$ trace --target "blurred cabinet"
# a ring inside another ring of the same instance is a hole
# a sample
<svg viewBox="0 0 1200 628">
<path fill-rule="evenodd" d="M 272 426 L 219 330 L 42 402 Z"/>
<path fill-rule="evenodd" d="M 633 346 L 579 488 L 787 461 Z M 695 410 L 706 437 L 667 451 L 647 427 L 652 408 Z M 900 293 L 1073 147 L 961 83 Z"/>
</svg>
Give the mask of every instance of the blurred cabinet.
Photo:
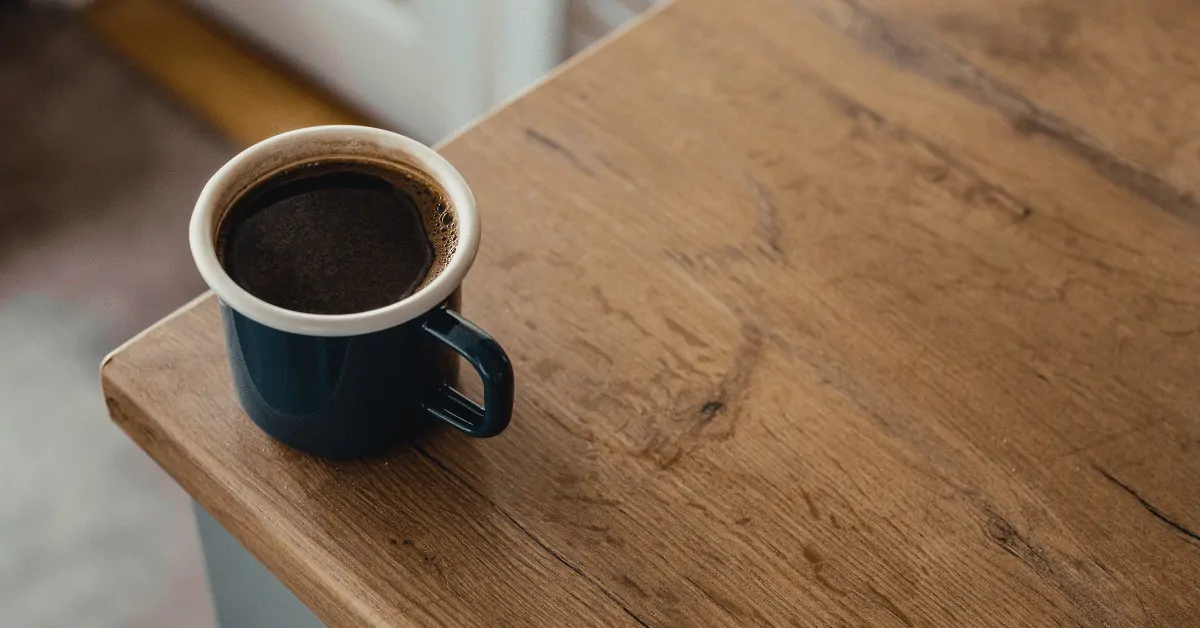
<svg viewBox="0 0 1200 628">
<path fill-rule="evenodd" d="M 321 84 L 387 125 L 432 144 L 445 137 L 533 83 L 561 61 L 565 47 L 567 0 L 189 0 L 192 4 L 241 31 L 316 78 Z"/>
</svg>

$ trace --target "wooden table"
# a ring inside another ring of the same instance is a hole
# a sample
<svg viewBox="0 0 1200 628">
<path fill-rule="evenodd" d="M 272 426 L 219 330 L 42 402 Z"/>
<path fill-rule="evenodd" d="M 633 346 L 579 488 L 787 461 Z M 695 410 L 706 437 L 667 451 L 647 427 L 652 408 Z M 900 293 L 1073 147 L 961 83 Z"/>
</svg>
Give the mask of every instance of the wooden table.
<svg viewBox="0 0 1200 628">
<path fill-rule="evenodd" d="M 507 346 L 519 374 L 517 410 L 511 430 L 489 442 L 443 433 L 381 461 L 333 464 L 285 450 L 255 429 L 234 402 L 212 297 L 194 303 L 123 348 L 103 366 L 104 393 L 116 422 L 323 619 L 333 626 L 466 624 L 521 625 L 1191 626 L 1200 620 L 1200 219 L 1200 5 L 1177 1 L 1061 0 L 678 0 L 443 147 L 474 185 L 485 218 L 484 246 L 466 287 L 466 312 Z"/>
</svg>

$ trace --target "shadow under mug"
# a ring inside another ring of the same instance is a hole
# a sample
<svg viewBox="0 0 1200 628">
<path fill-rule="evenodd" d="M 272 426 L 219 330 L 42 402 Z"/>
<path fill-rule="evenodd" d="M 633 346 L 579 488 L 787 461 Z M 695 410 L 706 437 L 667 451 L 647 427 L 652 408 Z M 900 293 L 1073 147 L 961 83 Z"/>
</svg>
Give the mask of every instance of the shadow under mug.
<svg viewBox="0 0 1200 628">
<path fill-rule="evenodd" d="M 460 316 L 461 284 L 474 259 L 480 240 L 479 218 L 472 193 L 460 174 L 439 154 L 415 140 L 383 130 L 356 126 L 323 126 L 296 130 L 264 140 L 234 157 L 211 178 L 200 195 L 191 220 L 189 237 L 193 257 L 202 277 L 218 297 L 231 370 L 240 403 L 251 419 L 266 433 L 292 448 L 326 457 L 347 458 L 373 454 L 439 420 L 475 437 L 491 437 L 506 429 L 512 415 L 514 376 L 506 353 L 494 339 Z M 304 163 L 342 158 L 388 163 L 422 172 L 443 189 L 460 228 L 454 253 L 439 274 L 414 294 L 389 306 L 356 314 L 322 315 L 287 310 L 262 301 L 237 285 L 220 265 L 215 247 L 216 231 L 223 216 L 240 196 L 270 175 Z M 458 355 L 478 371 L 483 385 L 484 403 L 478 405 L 456 390 Z"/>
</svg>

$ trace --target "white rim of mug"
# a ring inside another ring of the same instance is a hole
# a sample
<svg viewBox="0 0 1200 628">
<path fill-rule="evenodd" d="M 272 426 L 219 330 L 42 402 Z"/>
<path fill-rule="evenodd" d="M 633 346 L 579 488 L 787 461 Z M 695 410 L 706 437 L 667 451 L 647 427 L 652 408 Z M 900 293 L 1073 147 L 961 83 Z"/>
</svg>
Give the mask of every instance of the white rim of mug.
<svg viewBox="0 0 1200 628">
<path fill-rule="evenodd" d="M 396 133 L 376 128 L 350 125 L 330 125 L 297 129 L 263 140 L 239 153 L 213 175 L 203 189 L 194 208 L 189 227 L 190 248 L 197 268 L 210 289 L 229 307 L 259 323 L 286 332 L 318 336 L 345 336 L 366 334 L 398 326 L 425 314 L 446 301 L 461 284 L 476 255 L 480 238 L 480 222 L 473 194 L 460 173 L 441 155 L 418 141 Z M 355 156 L 415 167 L 439 184 L 448 197 L 458 223 L 458 238 L 455 249 L 446 265 L 436 277 L 415 293 L 400 301 L 381 308 L 357 313 L 329 315 L 300 312 L 273 305 L 253 295 L 234 282 L 219 262 L 215 246 L 216 222 L 241 194 L 270 174 L 314 160 L 347 157 L 336 153 L 337 145 L 357 147 Z M 335 147 L 329 154 L 311 155 L 291 161 L 286 159 L 256 176 L 245 177 L 246 172 L 262 169 L 265 162 L 307 144 Z M 240 181 L 241 190 L 229 190 Z"/>
</svg>

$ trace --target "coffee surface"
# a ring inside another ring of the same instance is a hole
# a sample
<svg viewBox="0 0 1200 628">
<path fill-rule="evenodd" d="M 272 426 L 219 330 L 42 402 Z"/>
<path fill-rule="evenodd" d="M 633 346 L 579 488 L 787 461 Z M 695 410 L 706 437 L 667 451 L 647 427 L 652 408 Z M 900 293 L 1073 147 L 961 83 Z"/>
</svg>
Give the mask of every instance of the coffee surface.
<svg viewBox="0 0 1200 628">
<path fill-rule="evenodd" d="M 342 314 L 362 312 L 390 305 L 414 293 L 435 274 L 452 252 L 454 219 L 441 194 L 416 175 L 373 164 L 354 162 L 329 162 L 297 167 L 258 184 L 235 203 L 218 229 L 217 248 L 224 269 L 237 284 L 263 301 L 291 310 L 319 314 Z"/>
</svg>

